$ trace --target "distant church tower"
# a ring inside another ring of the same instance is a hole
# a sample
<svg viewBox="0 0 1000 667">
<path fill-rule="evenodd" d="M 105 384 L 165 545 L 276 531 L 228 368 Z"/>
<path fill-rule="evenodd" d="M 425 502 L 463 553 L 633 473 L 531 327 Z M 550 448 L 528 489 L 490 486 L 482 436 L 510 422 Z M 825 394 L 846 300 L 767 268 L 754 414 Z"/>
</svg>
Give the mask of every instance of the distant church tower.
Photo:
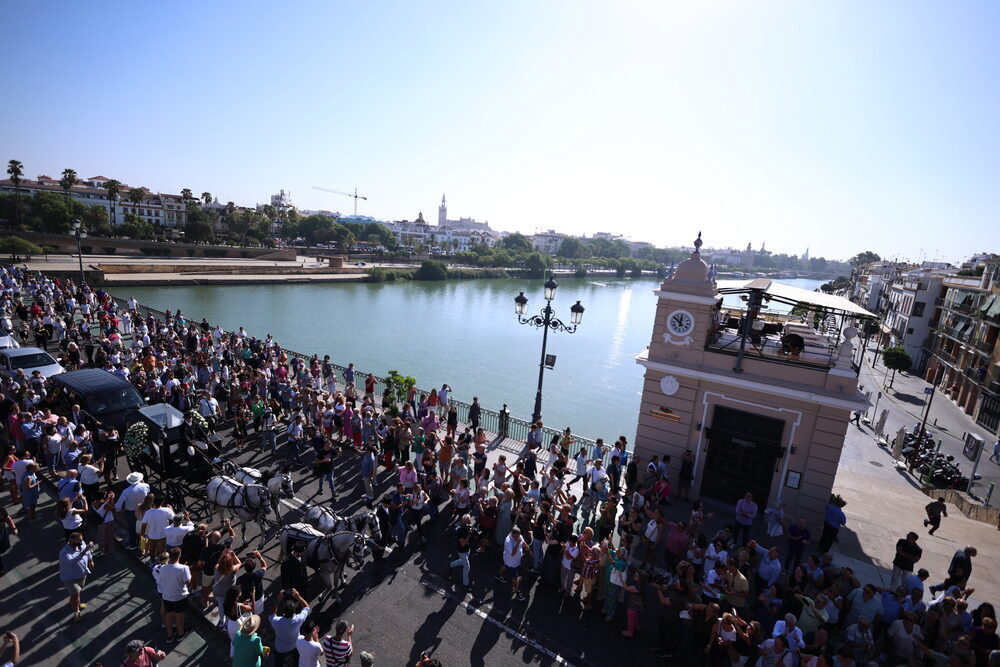
<svg viewBox="0 0 1000 667">
<path fill-rule="evenodd" d="M 807 247 L 804 253 L 801 258 L 802 261 L 808 261 L 809 259 L 809 247 Z"/>
<path fill-rule="evenodd" d="M 439 207 L 438 226 L 442 227 L 446 226 L 447 214 L 447 209 L 445 196 L 443 193 L 441 204 Z"/>
</svg>

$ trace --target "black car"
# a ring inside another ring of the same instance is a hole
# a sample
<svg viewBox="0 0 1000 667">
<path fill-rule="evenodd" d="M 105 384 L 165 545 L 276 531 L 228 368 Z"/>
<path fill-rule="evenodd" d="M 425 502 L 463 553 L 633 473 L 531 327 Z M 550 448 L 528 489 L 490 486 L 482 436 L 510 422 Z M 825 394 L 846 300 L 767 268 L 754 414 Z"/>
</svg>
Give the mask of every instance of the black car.
<svg viewBox="0 0 1000 667">
<path fill-rule="evenodd" d="M 47 402 L 54 413 L 65 416 L 70 415 L 72 405 L 79 405 L 89 429 L 93 429 L 97 422 L 106 427 L 114 427 L 123 433 L 126 426 L 126 416 L 145 405 L 145 401 L 132 384 L 116 375 L 100 369 L 84 369 L 54 375 L 48 379 L 48 393 Z"/>
</svg>

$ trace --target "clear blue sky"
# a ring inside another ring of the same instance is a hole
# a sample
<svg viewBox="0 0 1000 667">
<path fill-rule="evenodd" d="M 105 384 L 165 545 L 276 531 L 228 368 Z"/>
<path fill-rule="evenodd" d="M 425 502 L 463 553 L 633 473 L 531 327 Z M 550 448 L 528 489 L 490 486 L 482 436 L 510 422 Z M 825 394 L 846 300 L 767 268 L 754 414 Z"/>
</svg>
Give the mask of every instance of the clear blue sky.
<svg viewBox="0 0 1000 667">
<path fill-rule="evenodd" d="M 21 159 L 30 177 L 73 167 L 84 177 L 101 174 L 160 191 L 208 190 L 223 200 L 252 205 L 284 187 L 300 207 L 351 211 L 351 200 L 310 189 L 314 184 L 369 195 L 359 211 L 387 219 L 435 218 L 441 192 L 447 192 L 452 216 L 471 216 L 509 230 L 555 229 L 572 233 L 615 232 L 662 245 L 689 243 L 700 228 L 710 246 L 761 244 L 776 251 L 843 257 L 868 248 L 890 257 L 959 259 L 977 251 L 1000 251 L 1000 84 L 1000 4 L 993 2 L 437 2 L 202 2 L 138 3 L 6 2 L 0 26 L 6 64 L 1 68 L 0 157 Z"/>
</svg>

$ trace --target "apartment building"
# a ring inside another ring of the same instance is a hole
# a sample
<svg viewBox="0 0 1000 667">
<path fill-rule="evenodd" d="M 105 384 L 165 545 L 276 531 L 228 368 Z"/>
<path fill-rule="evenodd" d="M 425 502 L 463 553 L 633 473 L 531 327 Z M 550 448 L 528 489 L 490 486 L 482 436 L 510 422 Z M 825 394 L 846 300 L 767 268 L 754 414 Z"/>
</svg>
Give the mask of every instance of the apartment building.
<svg viewBox="0 0 1000 667">
<path fill-rule="evenodd" d="M 113 227 L 124 223 L 126 214 L 133 213 L 150 223 L 157 226 L 182 228 L 186 223 L 186 208 L 182 197 L 178 195 L 148 192 L 141 203 L 134 204 L 128 200 L 128 194 L 132 187 L 123 184 L 119 195 L 112 206 L 104 185 L 110 179 L 102 176 L 96 176 L 85 179 L 80 179 L 71 188 L 68 196 L 74 201 L 87 206 L 98 205 L 104 208 L 108 213 L 109 222 Z M 22 196 L 32 196 L 37 192 L 44 191 L 66 196 L 58 180 L 45 175 L 41 175 L 34 179 L 22 179 L 18 188 Z M 0 182 L 0 193 L 13 194 L 15 189 L 12 181 L 7 179 Z"/>
<path fill-rule="evenodd" d="M 943 294 L 942 283 L 945 277 L 935 270 L 925 269 L 916 269 L 904 272 L 885 289 L 886 298 L 882 343 L 886 346 L 901 346 L 909 353 L 913 363 L 912 370 L 917 373 L 922 373 L 926 366 L 928 358 L 926 343 L 936 324 L 937 307 L 936 302 Z"/>
<path fill-rule="evenodd" d="M 924 375 L 926 381 L 939 386 L 942 392 L 990 432 L 997 433 L 1000 422 L 1000 333 L 1000 255 L 991 255 L 958 274 L 946 276 L 942 282 L 944 293 L 936 302 L 940 312 L 936 329 L 927 344 L 928 366 Z"/>
</svg>

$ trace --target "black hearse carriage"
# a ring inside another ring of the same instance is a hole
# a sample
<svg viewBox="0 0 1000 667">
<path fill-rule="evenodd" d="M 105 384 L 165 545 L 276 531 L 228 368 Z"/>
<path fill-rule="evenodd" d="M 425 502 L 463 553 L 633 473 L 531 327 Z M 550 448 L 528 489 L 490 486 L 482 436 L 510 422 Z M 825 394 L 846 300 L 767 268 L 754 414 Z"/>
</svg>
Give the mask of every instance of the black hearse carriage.
<svg viewBox="0 0 1000 667">
<path fill-rule="evenodd" d="M 141 407 L 126 417 L 127 426 L 124 438 L 124 446 L 130 469 L 143 471 L 149 476 L 158 476 L 165 481 L 170 480 L 194 482 L 204 482 L 214 474 L 215 468 L 214 462 L 220 454 L 221 439 L 210 430 L 200 416 L 195 415 L 195 444 L 189 447 L 182 445 L 182 429 L 184 422 L 184 414 L 169 404 L 162 403 Z"/>
</svg>

